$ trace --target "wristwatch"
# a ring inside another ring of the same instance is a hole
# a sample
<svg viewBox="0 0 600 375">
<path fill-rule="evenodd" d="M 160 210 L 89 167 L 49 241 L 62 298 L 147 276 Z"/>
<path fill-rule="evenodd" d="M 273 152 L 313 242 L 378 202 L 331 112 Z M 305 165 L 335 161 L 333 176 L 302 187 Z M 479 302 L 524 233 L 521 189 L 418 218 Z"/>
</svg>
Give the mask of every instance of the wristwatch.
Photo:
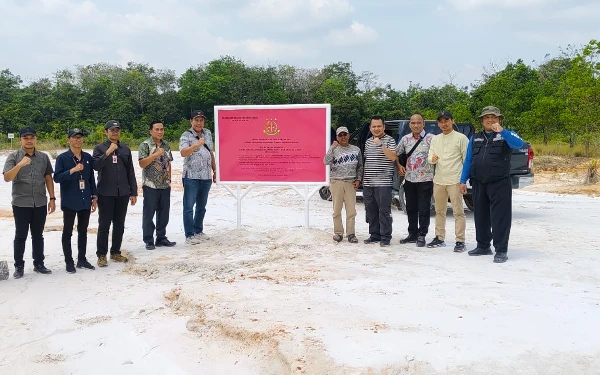
<svg viewBox="0 0 600 375">
<path fill-rule="evenodd" d="M 48 199 L 52 200 L 56 200 L 56 198 L 55 197 L 51 197 Z"/>
</svg>

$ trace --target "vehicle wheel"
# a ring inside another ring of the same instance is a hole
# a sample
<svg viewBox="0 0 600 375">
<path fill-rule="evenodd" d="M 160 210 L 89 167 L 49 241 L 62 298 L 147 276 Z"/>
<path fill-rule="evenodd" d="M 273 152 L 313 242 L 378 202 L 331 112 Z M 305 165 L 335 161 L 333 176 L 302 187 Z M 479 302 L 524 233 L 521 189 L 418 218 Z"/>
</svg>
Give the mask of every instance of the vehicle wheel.
<svg viewBox="0 0 600 375">
<path fill-rule="evenodd" d="M 399 210 L 405 213 L 406 213 L 406 204 L 404 191 L 403 186 L 402 184 L 399 188 L 398 192 L 398 196 L 393 198 L 392 201 L 392 205 L 396 207 Z"/>
<path fill-rule="evenodd" d="M 328 186 L 324 186 L 319 189 L 319 193 L 320 197 L 324 200 L 331 201 L 331 199 L 332 199 L 330 190 Z"/>
<path fill-rule="evenodd" d="M 436 214 L 435 206 L 435 202 L 433 197 L 432 195 L 431 201 L 430 212 L 430 216 L 434 217 Z"/>
<path fill-rule="evenodd" d="M 473 212 L 474 210 L 473 198 L 471 194 L 468 194 L 463 197 L 463 198 L 466 205 L 469 210 Z"/>
</svg>

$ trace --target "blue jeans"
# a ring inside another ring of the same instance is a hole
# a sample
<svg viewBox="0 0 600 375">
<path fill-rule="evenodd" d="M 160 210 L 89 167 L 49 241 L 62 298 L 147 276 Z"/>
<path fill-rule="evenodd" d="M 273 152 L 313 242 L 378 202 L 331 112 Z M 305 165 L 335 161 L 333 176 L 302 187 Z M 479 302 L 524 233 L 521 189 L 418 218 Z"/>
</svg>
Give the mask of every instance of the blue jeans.
<svg viewBox="0 0 600 375">
<path fill-rule="evenodd" d="M 210 189 L 213 181 L 209 179 L 195 179 L 183 178 L 184 193 L 183 198 L 183 212 L 184 230 L 186 238 L 194 235 L 203 232 L 203 222 L 206 211 L 206 206 Z M 194 210 L 194 204 L 195 206 L 195 213 Z"/>
</svg>

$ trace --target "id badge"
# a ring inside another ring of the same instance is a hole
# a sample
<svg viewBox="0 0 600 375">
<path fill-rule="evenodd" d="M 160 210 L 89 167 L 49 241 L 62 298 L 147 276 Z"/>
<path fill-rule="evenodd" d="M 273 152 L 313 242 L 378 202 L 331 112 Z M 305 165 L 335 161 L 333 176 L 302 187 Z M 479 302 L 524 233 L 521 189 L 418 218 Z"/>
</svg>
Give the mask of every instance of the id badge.
<svg viewBox="0 0 600 375">
<path fill-rule="evenodd" d="M 81 190 L 85 190 L 85 180 L 79 180 L 79 189 Z"/>
<path fill-rule="evenodd" d="M 116 164 L 118 159 L 117 160 L 117 156 L 115 154 L 114 156 L 113 154 L 112 159 L 113 164 Z"/>
</svg>

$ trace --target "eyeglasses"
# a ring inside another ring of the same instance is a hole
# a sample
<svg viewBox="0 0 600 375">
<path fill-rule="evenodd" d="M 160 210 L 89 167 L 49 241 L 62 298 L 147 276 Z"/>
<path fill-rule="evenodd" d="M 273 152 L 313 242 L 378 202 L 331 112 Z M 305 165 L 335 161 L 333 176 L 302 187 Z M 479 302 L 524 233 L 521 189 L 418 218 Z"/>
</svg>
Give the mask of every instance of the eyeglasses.
<svg viewBox="0 0 600 375">
<path fill-rule="evenodd" d="M 342 132 L 343 133 L 339 133 L 338 136 L 343 137 L 348 136 L 348 133 Z"/>
</svg>

